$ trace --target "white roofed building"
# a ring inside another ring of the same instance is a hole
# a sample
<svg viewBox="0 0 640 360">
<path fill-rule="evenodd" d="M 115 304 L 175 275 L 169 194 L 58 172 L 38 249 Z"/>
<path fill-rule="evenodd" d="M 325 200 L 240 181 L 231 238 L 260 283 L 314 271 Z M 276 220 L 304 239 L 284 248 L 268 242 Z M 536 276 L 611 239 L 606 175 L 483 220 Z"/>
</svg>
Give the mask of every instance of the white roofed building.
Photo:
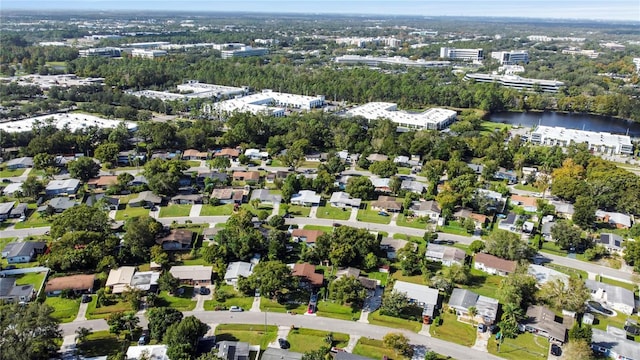
<svg viewBox="0 0 640 360">
<path fill-rule="evenodd" d="M 61 130 L 68 127 L 70 133 L 80 129 L 92 127 L 105 128 L 116 128 L 120 123 L 124 123 L 129 130 L 135 130 L 138 126 L 132 122 L 125 122 L 117 120 L 110 120 L 91 115 L 79 113 L 68 113 L 64 114 L 52 114 L 15 121 L 0 123 L 0 129 L 10 133 L 31 131 L 35 123 L 47 123 L 50 121 L 52 125 Z"/>
<path fill-rule="evenodd" d="M 535 144 L 541 145 L 566 147 L 572 143 L 586 143 L 591 151 L 599 153 L 610 154 L 633 154 L 633 146 L 630 136 L 613 134 L 604 132 L 598 132 L 579 130 L 559 127 L 539 126 L 529 135 L 529 141 Z"/>
<path fill-rule="evenodd" d="M 473 80 L 477 82 L 493 83 L 497 83 L 503 86 L 520 90 L 531 91 L 535 91 L 539 90 L 543 92 L 549 92 L 554 93 L 558 92 L 559 88 L 565 85 L 562 81 L 550 80 L 526 78 L 514 75 L 501 75 L 493 74 L 471 73 L 467 73 L 464 78 L 466 80 Z"/>
<path fill-rule="evenodd" d="M 315 96 L 309 96 L 277 92 L 265 88 L 262 92 L 216 103 L 208 105 L 208 111 L 222 113 L 245 112 L 256 114 L 266 114 L 271 116 L 280 117 L 285 115 L 285 108 L 308 110 L 324 106 L 325 102 L 325 98 L 321 95 Z"/>
<path fill-rule="evenodd" d="M 397 124 L 399 128 L 403 129 L 432 130 L 442 130 L 455 121 L 457 115 L 456 111 L 440 108 L 432 108 L 420 113 L 411 113 L 404 111 L 398 111 L 396 103 L 372 102 L 352 109 L 346 113 L 350 116 L 361 116 L 369 120 L 388 119 Z"/>
</svg>

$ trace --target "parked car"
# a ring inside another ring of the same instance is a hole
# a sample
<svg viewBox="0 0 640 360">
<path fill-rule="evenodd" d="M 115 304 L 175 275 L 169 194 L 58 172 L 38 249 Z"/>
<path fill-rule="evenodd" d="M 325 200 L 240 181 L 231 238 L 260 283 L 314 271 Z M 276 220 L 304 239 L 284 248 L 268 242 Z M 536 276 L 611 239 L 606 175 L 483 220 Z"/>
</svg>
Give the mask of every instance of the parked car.
<svg viewBox="0 0 640 360">
<path fill-rule="evenodd" d="M 625 324 L 624 329 L 625 331 L 631 335 L 635 336 L 640 335 L 640 327 L 636 324 Z"/>
<path fill-rule="evenodd" d="M 390 215 L 386 212 L 382 211 L 381 210 L 378 214 L 378 215 L 387 217 L 388 216 Z"/>
<path fill-rule="evenodd" d="M 148 334 L 144 334 L 144 332 L 140 337 L 138 341 L 138 345 L 142 346 L 148 344 L 150 339 L 149 338 Z"/>
<path fill-rule="evenodd" d="M 241 307 L 235 306 L 231 306 L 229 309 L 230 312 L 243 312 L 243 309 Z"/>
<path fill-rule="evenodd" d="M 279 338 L 278 341 L 278 343 L 281 349 L 288 349 L 290 346 L 289 342 L 285 339 L 283 338 Z"/>
<path fill-rule="evenodd" d="M 91 296 L 86 294 L 84 295 L 82 295 L 81 302 L 83 303 L 87 303 L 91 302 Z"/>
<path fill-rule="evenodd" d="M 199 294 L 202 295 L 208 295 L 210 293 L 210 289 L 206 287 L 203 286 L 199 288 Z"/>
<path fill-rule="evenodd" d="M 485 324 L 479 324 L 477 328 L 479 332 L 483 333 L 486 332 L 487 328 Z"/>
<path fill-rule="evenodd" d="M 551 347 L 551 351 L 550 351 L 552 355 L 556 356 L 560 356 L 562 353 L 561 347 L 560 346 L 556 344 L 552 344 Z"/>
</svg>

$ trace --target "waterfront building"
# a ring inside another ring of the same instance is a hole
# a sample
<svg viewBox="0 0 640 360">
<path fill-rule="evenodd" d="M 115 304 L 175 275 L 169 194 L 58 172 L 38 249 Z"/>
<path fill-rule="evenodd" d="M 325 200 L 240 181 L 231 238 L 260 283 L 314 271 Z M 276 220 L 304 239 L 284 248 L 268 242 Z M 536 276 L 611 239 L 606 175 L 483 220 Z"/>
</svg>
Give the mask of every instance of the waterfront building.
<svg viewBox="0 0 640 360">
<path fill-rule="evenodd" d="M 442 130 L 455 121 L 457 113 L 455 111 L 441 108 L 432 108 L 420 113 L 411 113 L 404 111 L 398 111 L 396 103 L 372 102 L 352 109 L 347 112 L 347 116 L 361 116 L 369 120 L 388 119 L 397 124 L 399 129 L 436 130 Z"/>
<path fill-rule="evenodd" d="M 550 92 L 554 93 L 558 91 L 561 86 L 565 86 L 563 82 L 554 80 L 549 80 L 525 78 L 513 75 L 501 75 L 491 74 L 469 73 L 465 75 L 465 80 L 473 80 L 477 82 L 498 83 L 503 86 L 520 90 Z"/>
<path fill-rule="evenodd" d="M 591 151 L 599 153 L 610 154 L 633 154 L 633 146 L 630 136 L 613 134 L 604 132 L 595 132 L 557 127 L 539 126 L 529 135 L 529 141 L 539 145 L 566 147 L 572 143 L 586 143 Z"/>
</svg>

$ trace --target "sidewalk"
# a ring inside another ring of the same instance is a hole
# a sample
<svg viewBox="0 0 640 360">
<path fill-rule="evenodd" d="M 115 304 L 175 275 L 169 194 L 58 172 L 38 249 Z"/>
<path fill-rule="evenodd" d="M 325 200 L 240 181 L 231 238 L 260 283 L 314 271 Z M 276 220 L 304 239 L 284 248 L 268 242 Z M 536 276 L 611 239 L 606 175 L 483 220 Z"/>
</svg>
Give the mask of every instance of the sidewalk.
<svg viewBox="0 0 640 360">
<path fill-rule="evenodd" d="M 361 336 L 357 335 L 350 335 L 349 341 L 347 345 L 343 350 L 349 353 L 353 352 L 353 350 L 357 344 Z"/>
<path fill-rule="evenodd" d="M 391 218 L 389 225 L 389 226 L 393 226 L 396 227 L 397 225 L 396 221 L 399 213 L 394 213 Z"/>
<path fill-rule="evenodd" d="M 351 222 L 357 222 L 358 208 L 352 208 L 349 220 Z"/>
</svg>

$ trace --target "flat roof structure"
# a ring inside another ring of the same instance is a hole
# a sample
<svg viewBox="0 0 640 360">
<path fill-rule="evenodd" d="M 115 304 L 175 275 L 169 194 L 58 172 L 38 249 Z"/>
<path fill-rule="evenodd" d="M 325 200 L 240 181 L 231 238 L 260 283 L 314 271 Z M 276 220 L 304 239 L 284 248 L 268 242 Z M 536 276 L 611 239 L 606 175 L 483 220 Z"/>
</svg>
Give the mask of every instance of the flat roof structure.
<svg viewBox="0 0 640 360">
<path fill-rule="evenodd" d="M 32 74 L 32 75 L 17 76 L 8 78 L 10 80 L 15 82 L 20 85 L 35 85 L 44 90 L 51 88 L 52 86 L 65 87 L 87 85 L 97 84 L 100 85 L 104 83 L 104 78 L 80 78 L 73 74 L 47 75 Z"/>
<path fill-rule="evenodd" d="M 420 113 L 415 113 L 397 110 L 397 104 L 393 103 L 379 102 L 371 102 L 347 111 L 347 116 L 361 116 L 369 120 L 388 119 L 397 124 L 399 128 L 425 130 L 423 129 L 436 130 L 440 130 L 445 128 L 455 120 L 457 115 L 456 111 L 440 108 L 432 108 Z"/>
<path fill-rule="evenodd" d="M 83 129 L 94 126 L 100 128 L 116 128 L 120 123 L 124 123 L 130 131 L 138 128 L 135 123 L 116 120 L 109 120 L 92 115 L 77 113 L 68 113 L 66 114 L 54 114 L 41 116 L 14 121 L 0 123 L 0 130 L 11 133 L 31 131 L 36 122 L 45 123 L 49 121 L 58 129 L 68 128 L 72 133 L 79 129 Z"/>
<path fill-rule="evenodd" d="M 584 143 L 588 145 L 589 150 L 600 153 L 615 154 L 633 154 L 633 145 L 629 136 L 623 135 L 613 134 L 606 132 L 598 132 L 581 130 L 559 127 L 541 126 L 536 127 L 531 133 L 529 137 L 529 141 L 536 144 L 550 146 L 560 146 L 565 147 L 573 143 Z"/>
<path fill-rule="evenodd" d="M 273 116 L 280 117 L 285 115 L 285 108 L 290 108 L 308 110 L 324 106 L 325 99 L 323 95 L 313 96 L 309 96 L 277 92 L 265 88 L 262 92 L 216 103 L 210 105 L 210 111 L 221 113 L 247 112 L 255 114 L 267 114 Z"/>
<path fill-rule="evenodd" d="M 390 65 L 399 65 L 417 67 L 433 68 L 436 67 L 447 67 L 452 65 L 449 61 L 429 61 L 421 59 L 416 60 L 412 60 L 408 58 L 399 56 L 391 57 L 377 57 L 371 56 L 349 55 L 344 55 L 335 58 L 335 62 L 341 64 L 364 64 L 370 66 L 378 66 L 383 64 Z"/>
<path fill-rule="evenodd" d="M 554 93 L 558 91 L 560 87 L 565 85 L 563 82 L 554 80 L 549 80 L 526 78 L 514 75 L 480 74 L 482 73 L 467 73 L 464 78 L 466 80 L 473 80 L 477 82 L 497 83 L 503 86 L 520 90 L 533 91 L 539 89 L 544 92 L 549 92 Z"/>
</svg>

